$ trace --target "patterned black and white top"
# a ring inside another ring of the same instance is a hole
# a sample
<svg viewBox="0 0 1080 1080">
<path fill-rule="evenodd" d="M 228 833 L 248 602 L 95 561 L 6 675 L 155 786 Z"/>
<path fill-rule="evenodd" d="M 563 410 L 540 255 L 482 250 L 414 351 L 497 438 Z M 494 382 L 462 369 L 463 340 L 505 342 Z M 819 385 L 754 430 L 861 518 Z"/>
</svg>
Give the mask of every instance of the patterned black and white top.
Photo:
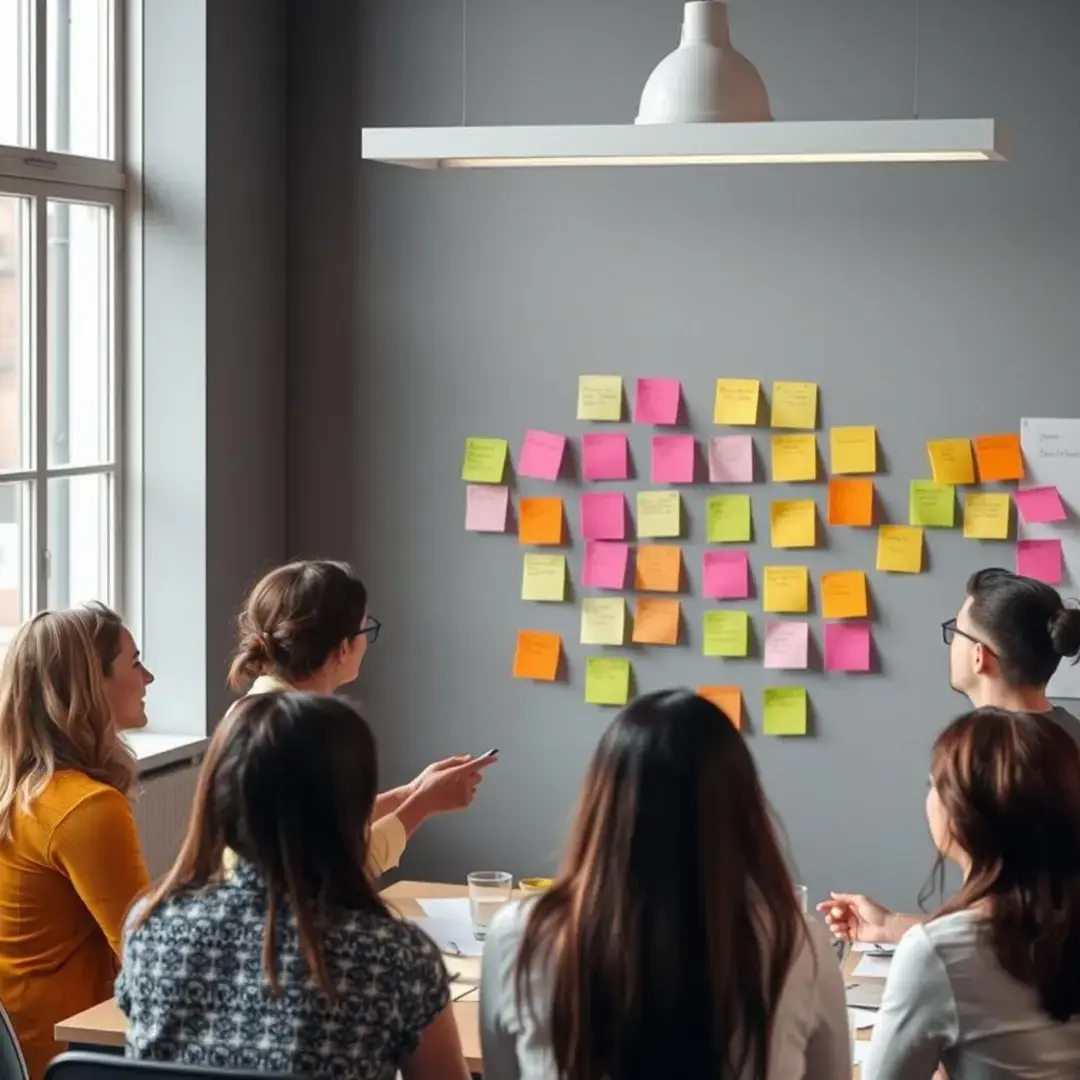
<svg viewBox="0 0 1080 1080">
<path fill-rule="evenodd" d="M 393 1078 L 402 1060 L 417 1047 L 421 1032 L 449 1002 L 449 979 L 437 946 L 414 924 L 365 913 L 343 912 L 323 936 L 326 968 L 339 996 L 333 1005 L 318 988 L 299 952 L 295 921 L 283 916 L 279 940 L 280 997 L 275 997 L 260 970 L 267 893 L 255 869 L 241 862 L 227 882 L 168 902 L 126 938 L 115 994 L 128 1019 L 127 1057 L 223 1068 L 242 1068 L 333 1080 L 383 1080 Z"/>
</svg>

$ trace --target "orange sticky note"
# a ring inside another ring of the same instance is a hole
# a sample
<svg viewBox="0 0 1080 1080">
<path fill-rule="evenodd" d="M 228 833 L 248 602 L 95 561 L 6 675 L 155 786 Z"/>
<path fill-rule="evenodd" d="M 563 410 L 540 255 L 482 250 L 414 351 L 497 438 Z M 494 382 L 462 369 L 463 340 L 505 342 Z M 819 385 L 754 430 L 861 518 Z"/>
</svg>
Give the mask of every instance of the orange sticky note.
<svg viewBox="0 0 1080 1080">
<path fill-rule="evenodd" d="M 556 679 L 561 650 L 561 636 L 554 633 L 522 630 L 518 633 L 512 673 L 514 678 L 552 681 Z"/>
<path fill-rule="evenodd" d="M 680 587 L 681 567 L 681 550 L 678 546 L 662 545 L 644 545 L 638 547 L 636 553 L 634 589 L 663 592 L 678 592 Z"/>
<path fill-rule="evenodd" d="M 633 625 L 632 642 L 640 644 L 677 645 L 679 636 L 680 604 L 679 600 L 641 597 L 636 600 Z"/>
<path fill-rule="evenodd" d="M 828 521 L 829 525 L 867 527 L 872 525 L 873 515 L 874 485 L 871 479 L 830 479 L 828 491 Z"/>
<path fill-rule="evenodd" d="M 563 528 L 563 506 L 560 497 L 521 498 L 519 505 L 519 543 L 537 545 L 558 545 L 562 544 Z"/>
<path fill-rule="evenodd" d="M 865 618 L 868 612 L 868 604 L 865 572 L 861 570 L 823 573 L 821 577 L 822 605 L 823 618 L 830 619 Z"/>
<path fill-rule="evenodd" d="M 740 688 L 735 686 L 699 686 L 696 691 L 698 695 L 708 700 L 723 712 L 736 729 L 741 730 L 742 726 L 742 693 Z"/>
<path fill-rule="evenodd" d="M 1025 476 L 1019 436 L 1014 433 L 1005 434 L 976 436 L 973 440 L 980 482 L 1022 480 Z"/>
</svg>

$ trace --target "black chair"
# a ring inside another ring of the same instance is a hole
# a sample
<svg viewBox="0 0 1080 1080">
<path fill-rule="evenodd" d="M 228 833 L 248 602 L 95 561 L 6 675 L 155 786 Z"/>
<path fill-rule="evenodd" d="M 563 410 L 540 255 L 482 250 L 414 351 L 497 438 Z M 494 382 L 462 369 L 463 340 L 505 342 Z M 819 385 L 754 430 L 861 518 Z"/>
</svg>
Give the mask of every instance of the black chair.
<svg viewBox="0 0 1080 1080">
<path fill-rule="evenodd" d="M 199 1067 L 180 1064 L 138 1061 L 110 1055 L 86 1052 L 70 1052 L 59 1055 L 46 1068 L 45 1080 L 303 1080 L 297 1076 L 242 1070 L 229 1070 Z"/>
<path fill-rule="evenodd" d="M 0 1004 L 0 1076 L 6 1080 L 10 1077 L 14 1080 L 29 1080 L 28 1069 L 10 1019 L 5 1009 Z"/>
</svg>

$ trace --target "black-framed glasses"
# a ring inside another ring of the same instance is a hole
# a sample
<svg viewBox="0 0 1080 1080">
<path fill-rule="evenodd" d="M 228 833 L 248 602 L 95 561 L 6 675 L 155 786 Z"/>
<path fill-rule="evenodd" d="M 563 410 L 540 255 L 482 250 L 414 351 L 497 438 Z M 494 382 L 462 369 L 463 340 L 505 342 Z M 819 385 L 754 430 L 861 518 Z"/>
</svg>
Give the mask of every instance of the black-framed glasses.
<svg viewBox="0 0 1080 1080">
<path fill-rule="evenodd" d="M 962 630 L 958 627 L 956 618 L 951 618 L 941 624 L 943 642 L 947 645 L 951 645 L 956 636 L 962 637 L 975 644 L 979 645 L 993 653 L 994 651 L 987 643 L 976 637 Z"/>
<path fill-rule="evenodd" d="M 360 629 L 359 634 L 367 636 L 369 643 L 373 644 L 377 641 L 381 627 L 381 622 L 373 617 L 368 616 L 367 624 Z"/>
</svg>

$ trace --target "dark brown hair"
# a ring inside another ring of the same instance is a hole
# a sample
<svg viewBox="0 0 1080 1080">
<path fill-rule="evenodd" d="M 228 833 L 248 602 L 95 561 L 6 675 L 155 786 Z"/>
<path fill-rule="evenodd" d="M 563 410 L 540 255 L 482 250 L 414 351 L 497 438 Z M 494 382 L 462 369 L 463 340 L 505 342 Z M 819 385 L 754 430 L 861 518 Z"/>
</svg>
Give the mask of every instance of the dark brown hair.
<svg viewBox="0 0 1080 1080">
<path fill-rule="evenodd" d="M 630 1080 L 679 1075 L 725 1078 L 766 1077 L 774 1012 L 805 926 L 751 755 L 727 717 L 711 702 L 686 691 L 664 691 L 639 697 L 616 718 L 604 735 L 588 770 L 565 863 L 554 886 L 534 901 L 517 961 L 518 1008 L 539 1009 L 531 994 L 530 973 L 537 968 L 551 972 L 550 1029 L 557 1074 L 564 1080 Z"/>
<path fill-rule="evenodd" d="M 291 562 L 268 573 L 252 590 L 238 619 L 239 642 L 229 670 L 229 686 L 240 691 L 260 674 L 278 674 L 289 681 L 308 678 L 320 669 L 340 645 L 360 634 L 366 614 L 368 598 L 366 588 L 345 563 L 320 560 Z"/>
<path fill-rule="evenodd" d="M 284 909 L 295 917 L 302 954 L 314 979 L 331 1001 L 337 997 L 326 970 L 321 939 L 328 914 L 336 910 L 363 910 L 391 917 L 366 874 L 368 825 L 377 790 L 376 751 L 370 728 L 352 704 L 334 696 L 303 693 L 249 694 L 229 712 L 213 736 L 201 771 L 186 837 L 176 862 L 135 919 L 135 928 L 173 897 L 219 882 L 226 847 L 257 871 L 268 892 L 261 968 L 275 994 L 280 994 L 277 957 L 278 923 Z"/>
<path fill-rule="evenodd" d="M 962 888 L 934 917 L 985 904 L 984 940 L 1001 967 L 1014 979 L 1036 990 L 1041 1010 L 1060 1023 L 1080 1014 L 1080 750 L 1070 736 L 1050 718 L 983 707 L 958 717 L 934 742 L 931 775 L 953 841 L 972 862 Z M 944 856 L 940 855 L 934 871 L 940 880 Z"/>
</svg>

